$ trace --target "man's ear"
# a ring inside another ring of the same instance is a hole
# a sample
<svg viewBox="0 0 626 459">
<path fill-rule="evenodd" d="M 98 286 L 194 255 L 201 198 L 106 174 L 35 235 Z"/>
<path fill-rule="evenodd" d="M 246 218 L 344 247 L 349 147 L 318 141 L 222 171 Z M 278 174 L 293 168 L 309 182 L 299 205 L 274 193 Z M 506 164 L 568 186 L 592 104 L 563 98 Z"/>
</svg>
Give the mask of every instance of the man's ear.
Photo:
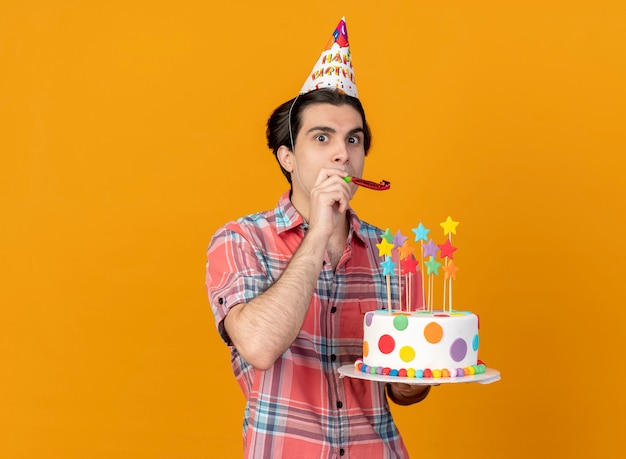
<svg viewBox="0 0 626 459">
<path fill-rule="evenodd" d="M 279 162 L 284 169 L 290 173 L 293 172 L 293 153 L 287 146 L 281 145 L 277 151 L 277 158 Z"/>
</svg>

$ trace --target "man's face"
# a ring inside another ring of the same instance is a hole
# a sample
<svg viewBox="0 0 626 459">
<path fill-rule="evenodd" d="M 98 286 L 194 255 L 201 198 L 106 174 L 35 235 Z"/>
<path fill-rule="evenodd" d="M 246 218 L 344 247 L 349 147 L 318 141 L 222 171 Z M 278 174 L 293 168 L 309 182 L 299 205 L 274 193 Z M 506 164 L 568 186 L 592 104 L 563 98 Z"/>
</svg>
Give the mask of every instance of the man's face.
<svg viewBox="0 0 626 459">
<path fill-rule="evenodd" d="M 361 177 L 364 165 L 363 124 L 361 116 L 358 111 L 348 105 L 335 106 L 330 104 L 316 104 L 307 107 L 303 110 L 301 127 L 295 143 L 295 153 L 293 157 L 293 170 L 291 174 L 293 189 L 293 193 L 308 197 L 310 191 L 314 184 L 321 168 L 332 168 L 342 170 L 351 176 Z"/>
</svg>

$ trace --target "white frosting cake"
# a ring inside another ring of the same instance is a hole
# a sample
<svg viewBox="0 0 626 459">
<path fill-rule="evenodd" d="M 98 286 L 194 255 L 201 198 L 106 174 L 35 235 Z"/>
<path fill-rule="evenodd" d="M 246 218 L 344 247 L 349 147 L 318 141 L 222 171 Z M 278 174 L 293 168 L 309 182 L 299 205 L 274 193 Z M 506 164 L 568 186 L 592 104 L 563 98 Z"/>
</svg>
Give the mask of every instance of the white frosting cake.
<svg viewBox="0 0 626 459">
<path fill-rule="evenodd" d="M 479 335 L 479 317 L 471 312 L 458 311 L 408 312 L 379 310 L 366 313 L 364 320 L 363 361 L 357 361 L 356 366 L 360 371 L 395 376 L 424 377 L 453 377 L 484 372 L 485 368 L 478 359 Z"/>
</svg>

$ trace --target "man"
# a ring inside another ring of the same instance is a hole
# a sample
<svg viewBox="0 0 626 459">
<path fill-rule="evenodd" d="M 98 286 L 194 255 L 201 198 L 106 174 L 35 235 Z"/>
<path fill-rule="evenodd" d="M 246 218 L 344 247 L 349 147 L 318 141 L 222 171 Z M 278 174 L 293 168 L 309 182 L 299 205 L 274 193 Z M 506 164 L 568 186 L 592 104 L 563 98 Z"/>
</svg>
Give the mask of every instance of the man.
<svg viewBox="0 0 626 459">
<path fill-rule="evenodd" d="M 337 369 L 362 357 L 363 314 L 385 304 L 387 294 L 376 245 L 383 231 L 358 219 L 349 204 L 357 188 L 346 177 L 361 177 L 371 138 L 362 105 L 356 96 L 322 86 L 315 88 L 278 107 L 269 119 L 267 133 L 268 143 L 291 186 L 290 192 L 284 194 L 274 210 L 251 215 L 227 224 L 214 235 L 208 250 L 207 287 L 220 335 L 230 347 L 233 370 L 247 400 L 243 431 L 245 456 L 250 458 L 271 457 L 317 458 L 328 457 L 409 457 L 390 413 L 384 384 L 355 378 L 340 378 Z M 409 404 L 421 401 L 428 393 L 428 386 L 413 386 L 395 383 L 387 385 L 387 395 L 396 403 Z M 347 47 L 345 24 L 342 19 L 333 37 L 335 45 L 342 36 Z M 353 84 L 353 77 L 345 73 L 349 79 L 343 87 Z"/>
</svg>

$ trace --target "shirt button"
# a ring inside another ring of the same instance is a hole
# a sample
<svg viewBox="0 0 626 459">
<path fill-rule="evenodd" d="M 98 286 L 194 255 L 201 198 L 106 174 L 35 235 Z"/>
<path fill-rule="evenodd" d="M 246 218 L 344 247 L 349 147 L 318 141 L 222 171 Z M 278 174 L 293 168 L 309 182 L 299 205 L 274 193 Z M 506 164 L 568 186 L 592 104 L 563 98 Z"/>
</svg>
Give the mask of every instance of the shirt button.
<svg viewBox="0 0 626 459">
<path fill-rule="evenodd" d="M 222 305 L 224 304 L 224 300 L 221 296 L 218 300 L 218 302 L 221 306 Z"/>
<path fill-rule="evenodd" d="M 334 361 L 332 362 L 336 361 L 336 356 L 337 355 L 333 354 L 331 356 L 331 361 Z"/>
<path fill-rule="evenodd" d="M 330 311 L 330 312 L 334 314 L 337 310 L 338 309 L 334 306 L 333 306 Z"/>
<path fill-rule="evenodd" d="M 341 401 L 338 401 L 337 404 L 337 408 L 340 409 L 341 409 L 343 405 Z"/>
<path fill-rule="evenodd" d="M 340 456 L 343 456 L 345 453 L 344 449 L 342 447 L 339 452 Z"/>
</svg>

